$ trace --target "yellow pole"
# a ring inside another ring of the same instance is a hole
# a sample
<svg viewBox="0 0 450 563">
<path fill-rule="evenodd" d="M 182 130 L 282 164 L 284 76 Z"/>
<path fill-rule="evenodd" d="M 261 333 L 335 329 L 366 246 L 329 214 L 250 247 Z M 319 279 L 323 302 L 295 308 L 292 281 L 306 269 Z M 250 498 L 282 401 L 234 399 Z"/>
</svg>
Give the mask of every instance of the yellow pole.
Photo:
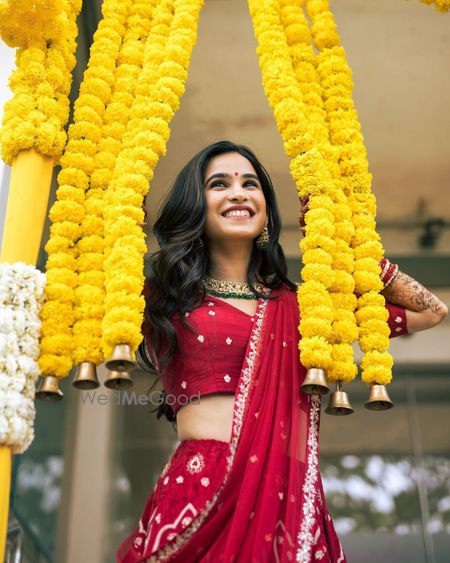
<svg viewBox="0 0 450 563">
<path fill-rule="evenodd" d="M 11 449 L 7 446 L 0 446 L 0 524 L 0 561 L 5 561 L 5 548 L 7 532 L 8 520 L 9 493 L 10 489 L 11 467 Z"/>
<path fill-rule="evenodd" d="M 20 261 L 30 265 L 35 265 L 37 261 L 43 229 L 45 221 L 53 168 L 53 159 L 38 153 L 33 149 L 20 151 L 13 161 L 12 166 L 9 191 L 3 235 L 0 262 L 14 263 Z"/>
<path fill-rule="evenodd" d="M 14 263 L 19 261 L 31 265 L 35 265 L 37 261 L 46 214 L 53 170 L 53 159 L 38 153 L 33 149 L 19 152 L 13 161 L 12 166 L 1 253 L 0 262 Z M 8 520 L 11 471 L 11 450 L 9 446 L 0 445 L 0 562 L 4 561 Z"/>
</svg>

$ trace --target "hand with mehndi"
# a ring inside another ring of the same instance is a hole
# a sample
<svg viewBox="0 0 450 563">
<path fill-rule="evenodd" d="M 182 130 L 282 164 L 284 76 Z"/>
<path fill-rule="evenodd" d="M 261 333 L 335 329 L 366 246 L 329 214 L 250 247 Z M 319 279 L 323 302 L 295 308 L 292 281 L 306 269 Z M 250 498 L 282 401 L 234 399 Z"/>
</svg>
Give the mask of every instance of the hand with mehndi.
<svg viewBox="0 0 450 563">
<path fill-rule="evenodd" d="M 408 332 L 416 332 L 429 329 L 435 326 L 444 320 L 448 313 L 448 307 L 438 297 L 412 277 L 399 270 L 390 284 L 381 291 L 387 302 L 404 307 L 406 309 L 406 313 Z"/>
</svg>

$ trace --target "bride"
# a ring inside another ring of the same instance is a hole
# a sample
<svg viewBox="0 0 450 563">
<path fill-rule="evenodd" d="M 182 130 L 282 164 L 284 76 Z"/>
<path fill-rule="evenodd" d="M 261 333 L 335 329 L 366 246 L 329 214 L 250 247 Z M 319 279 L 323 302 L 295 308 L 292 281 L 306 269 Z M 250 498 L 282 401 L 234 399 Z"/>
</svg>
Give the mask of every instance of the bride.
<svg viewBox="0 0 450 563">
<path fill-rule="evenodd" d="M 224 140 L 204 148 L 181 170 L 153 228 L 161 249 L 152 257 L 152 270 L 144 290 L 147 303 L 143 330 L 144 340 L 137 355 L 141 363 L 157 371 L 163 382 L 165 400 L 157 414 L 175 422 L 180 442 L 155 485 L 136 529 L 117 550 L 117 561 L 124 563 L 147 561 L 214 562 L 328 561 L 341 563 L 346 560 L 325 502 L 319 468 L 319 446 L 320 396 L 305 394 L 299 389 L 307 371 L 299 362 L 299 314 L 295 285 L 287 278 L 285 257 L 278 241 L 281 227 L 273 186 L 267 173 L 250 149 Z M 429 328 L 441 321 L 448 311 L 438 298 L 404 273 L 398 272 L 383 291 L 386 298 L 392 337 Z"/>
</svg>

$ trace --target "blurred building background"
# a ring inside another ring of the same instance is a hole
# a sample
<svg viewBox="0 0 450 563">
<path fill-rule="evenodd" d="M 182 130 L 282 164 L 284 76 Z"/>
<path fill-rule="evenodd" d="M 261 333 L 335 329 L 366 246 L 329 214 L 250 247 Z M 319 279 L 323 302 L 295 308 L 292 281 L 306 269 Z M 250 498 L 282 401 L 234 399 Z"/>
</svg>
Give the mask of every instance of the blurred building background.
<svg viewBox="0 0 450 563">
<path fill-rule="evenodd" d="M 372 3 L 361 0 L 336 0 L 331 2 L 354 75 L 355 96 L 374 178 L 373 189 L 378 199 L 378 228 L 388 257 L 450 304 L 450 161 L 448 153 L 450 123 L 449 18 L 414 0 L 381 0 Z M 321 416 L 321 466 L 328 503 L 349 561 L 366 562 L 393 561 L 444 563 L 450 552 L 450 320 L 431 331 L 395 339 L 391 348 L 395 360 L 394 381 L 389 390 L 396 408 L 385 412 L 371 412 L 363 408 L 369 389 L 358 381 L 347 388 L 355 413 L 348 417 Z M 110 563 L 119 542 L 133 527 L 163 467 L 177 444 L 177 436 L 169 421 L 157 421 L 149 405 L 118 404 L 118 397 L 102 387 L 90 396 L 71 388 L 70 378 L 63 382 L 64 400 L 57 404 L 37 404 L 36 439 L 26 454 L 14 457 L 12 512 L 24 534 L 25 561 Z M 292 279 L 299 280 L 300 267 L 297 195 L 274 119 L 263 92 L 251 22 L 245 0 L 205 0 L 185 95 L 174 119 L 166 157 L 158 164 L 147 202 L 152 222 L 161 199 L 182 166 L 195 152 L 209 143 L 226 138 L 252 147 L 272 176 L 278 195 L 284 227 L 281 241 L 288 259 Z M 80 19 L 78 58 L 72 97 L 76 96 L 100 12 L 100 1 L 86 1 Z M 1 88 L 13 63 L 11 51 L 1 44 L 2 67 Z M 147 391 L 153 381 L 147 374 L 135 373 L 136 396 Z M 1 167 L 0 222 L 6 200 L 9 169 Z M 11 542 L 19 542 L 20 534 L 11 529 Z M 45 255 L 42 251 L 40 267 L 45 266 Z M 1 106 L 7 95 L 3 88 Z M 149 235 L 149 249 L 155 248 Z"/>
</svg>

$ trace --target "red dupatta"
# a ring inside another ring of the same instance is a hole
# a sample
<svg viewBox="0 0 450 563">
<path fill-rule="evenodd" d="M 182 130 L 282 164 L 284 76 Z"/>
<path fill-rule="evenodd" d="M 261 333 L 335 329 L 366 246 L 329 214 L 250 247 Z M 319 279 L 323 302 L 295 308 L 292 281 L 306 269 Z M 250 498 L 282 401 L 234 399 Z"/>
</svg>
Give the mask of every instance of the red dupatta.
<svg viewBox="0 0 450 563">
<path fill-rule="evenodd" d="M 259 300 L 235 397 L 232 432 L 224 479 L 203 509 L 185 530 L 151 557 L 147 561 L 217 562 L 284 562 L 293 561 L 308 562 L 315 558 L 323 561 L 344 562 L 345 558 L 335 532 L 324 501 L 318 463 L 318 448 L 320 409 L 320 397 L 305 395 L 300 389 L 306 370 L 299 362 L 298 339 L 299 312 L 295 293 L 284 289 L 271 291 L 272 300 Z"/>
</svg>

